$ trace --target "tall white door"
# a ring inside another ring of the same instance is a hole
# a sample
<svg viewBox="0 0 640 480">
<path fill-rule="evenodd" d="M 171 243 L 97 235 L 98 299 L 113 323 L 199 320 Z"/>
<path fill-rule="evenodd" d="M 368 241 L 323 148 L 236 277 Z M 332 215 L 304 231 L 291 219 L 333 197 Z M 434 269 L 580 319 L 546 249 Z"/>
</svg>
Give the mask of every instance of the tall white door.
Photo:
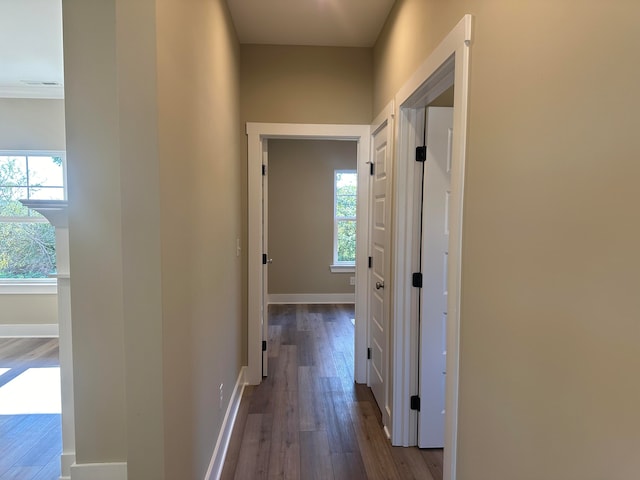
<svg viewBox="0 0 640 480">
<path fill-rule="evenodd" d="M 422 260 L 423 287 L 421 291 L 420 356 L 420 405 L 418 433 L 418 444 L 420 448 L 441 448 L 444 444 L 445 385 L 446 373 L 447 278 L 449 229 L 448 218 L 450 194 L 451 160 L 453 109 L 448 107 L 428 107 L 427 112 L 426 138 L 427 150 L 423 183 Z"/>
<path fill-rule="evenodd" d="M 371 265 L 369 279 L 369 339 L 370 359 L 368 363 L 369 373 L 369 383 L 382 414 L 384 424 L 388 426 L 390 414 L 388 385 L 389 353 L 389 291 L 390 252 L 389 250 L 391 230 L 390 226 L 391 212 L 391 151 L 389 140 L 391 129 L 388 119 L 372 135 L 372 154 L 373 171 L 370 194 L 371 203 L 370 236 L 371 242 L 370 247 Z"/>
</svg>

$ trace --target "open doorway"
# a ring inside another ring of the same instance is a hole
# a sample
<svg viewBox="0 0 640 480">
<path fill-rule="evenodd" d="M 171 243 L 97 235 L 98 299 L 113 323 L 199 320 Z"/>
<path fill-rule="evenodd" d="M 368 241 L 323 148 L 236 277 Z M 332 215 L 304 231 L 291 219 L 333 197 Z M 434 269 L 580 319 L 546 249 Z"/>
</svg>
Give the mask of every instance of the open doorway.
<svg viewBox="0 0 640 480">
<path fill-rule="evenodd" d="M 447 262 L 444 268 L 446 299 L 446 318 L 444 326 L 446 333 L 446 358 L 444 430 L 444 480 L 456 479 L 456 461 L 459 361 L 459 340 L 462 240 L 462 214 L 466 149 L 469 69 L 469 47 L 471 43 L 471 15 L 466 15 L 408 80 L 395 97 L 397 107 L 398 133 L 397 192 L 395 214 L 397 243 L 406 247 L 395 251 L 394 270 L 395 278 L 410 278 L 413 271 L 424 274 L 420 254 L 422 227 L 422 164 L 416 161 L 417 148 L 424 145 L 425 108 L 453 86 L 452 136 L 450 142 L 450 179 L 445 219 L 447 227 Z M 417 396 L 420 403 L 419 383 L 420 361 L 419 327 L 420 315 L 419 305 L 420 289 L 410 283 L 396 282 L 394 293 L 394 317 L 403 320 L 396 322 L 394 333 L 394 354 L 396 381 L 394 388 L 395 420 L 393 424 L 392 439 L 395 445 L 416 445 L 418 441 L 418 406 L 405 400 Z"/>
<path fill-rule="evenodd" d="M 352 382 L 354 358 L 353 352 L 354 338 L 355 266 L 357 211 L 357 142 L 348 140 L 269 139 L 267 145 L 268 153 L 263 156 L 263 246 L 264 255 L 263 298 L 267 333 L 266 360 L 263 364 L 263 376 L 273 374 L 267 368 L 269 362 L 278 361 L 280 342 L 289 345 L 300 343 L 298 365 L 326 365 L 331 363 L 332 352 L 324 352 L 324 343 L 311 341 L 318 338 L 336 336 L 337 342 L 350 344 L 352 348 L 339 352 L 350 357 L 345 359 Z M 335 318 L 348 317 L 346 327 L 332 332 L 334 314 L 325 312 L 341 312 Z M 291 312 L 295 312 L 295 328 L 287 323 Z M 319 349 L 310 348 L 316 344 L 323 347 Z M 300 356 L 301 349 L 309 350 Z"/>
<path fill-rule="evenodd" d="M 268 340 L 268 318 L 265 309 L 265 272 L 264 261 L 268 262 L 264 248 L 264 237 L 265 213 L 263 201 L 264 184 L 263 179 L 263 165 L 268 164 L 269 139 L 290 139 L 333 140 L 355 142 L 357 146 L 357 159 L 356 166 L 358 182 L 357 213 L 358 218 L 368 218 L 368 174 L 367 163 L 369 155 L 369 125 L 254 124 L 250 122 L 247 126 L 248 139 L 249 215 L 249 257 L 248 358 L 247 383 L 255 385 L 259 384 L 269 360 L 268 355 L 262 348 L 263 342 Z M 361 282 L 355 282 L 355 339 L 354 378 L 357 383 L 366 383 L 366 329 L 364 312 L 366 308 L 366 286 Z M 355 277 L 366 278 L 367 235 L 365 222 L 360 222 L 357 226 Z"/>
<path fill-rule="evenodd" d="M 268 167 L 265 171 L 265 180 L 268 184 L 268 192 L 263 201 L 267 205 L 265 214 L 266 250 L 269 261 L 267 265 L 267 304 L 326 304 L 355 303 L 355 277 L 357 173 L 357 143 L 353 141 L 290 139 L 269 139 L 268 144 Z"/>
</svg>

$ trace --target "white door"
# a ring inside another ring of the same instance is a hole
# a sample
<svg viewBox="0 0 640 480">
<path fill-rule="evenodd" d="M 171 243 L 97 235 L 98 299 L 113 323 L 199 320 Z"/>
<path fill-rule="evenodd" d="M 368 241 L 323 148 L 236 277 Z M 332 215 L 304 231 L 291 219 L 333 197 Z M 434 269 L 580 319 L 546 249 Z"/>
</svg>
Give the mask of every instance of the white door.
<svg viewBox="0 0 640 480">
<path fill-rule="evenodd" d="M 262 322 L 262 337 L 263 345 L 268 339 L 268 268 L 273 260 L 269 257 L 268 246 L 268 149 L 267 145 L 268 140 L 263 140 L 263 147 L 262 162 L 263 173 L 262 180 L 263 186 L 262 190 L 263 194 L 263 201 L 262 203 L 263 213 L 262 217 L 263 221 L 262 229 L 263 263 L 263 268 L 262 273 L 263 277 L 262 288 L 261 316 Z M 262 375 L 266 378 L 268 371 L 268 354 L 267 349 L 263 347 L 262 358 Z"/>
<path fill-rule="evenodd" d="M 423 448 L 442 448 L 444 444 L 444 423 L 445 401 L 447 297 L 448 242 L 449 238 L 448 218 L 450 194 L 452 131 L 453 109 L 448 107 L 428 107 L 427 112 L 426 138 L 427 152 L 423 182 L 422 257 L 423 288 L 421 289 L 420 358 L 420 404 L 418 435 L 418 447 Z"/>
<path fill-rule="evenodd" d="M 370 249 L 371 265 L 369 279 L 369 339 L 370 359 L 368 363 L 368 373 L 369 383 L 382 414 L 384 424 L 389 425 L 390 414 L 388 384 L 389 352 L 389 291 L 390 251 L 389 251 L 391 228 L 390 224 L 391 214 L 391 154 L 390 141 L 391 129 L 387 120 L 372 135 L 372 154 L 373 171 L 370 193 L 371 204 L 370 209 Z"/>
</svg>

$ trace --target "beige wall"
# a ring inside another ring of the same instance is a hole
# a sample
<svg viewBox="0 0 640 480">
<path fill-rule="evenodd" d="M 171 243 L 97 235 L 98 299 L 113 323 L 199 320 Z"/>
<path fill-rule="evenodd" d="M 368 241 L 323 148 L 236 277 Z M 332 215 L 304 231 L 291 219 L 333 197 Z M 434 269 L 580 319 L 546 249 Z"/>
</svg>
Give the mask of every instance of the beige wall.
<svg viewBox="0 0 640 480">
<path fill-rule="evenodd" d="M 633 60 L 640 36 L 636 21 L 640 13 L 640 3 L 629 1 L 607 2 L 598 0 L 532 1 L 487 0 L 441 2 L 428 0 L 398 0 L 375 48 L 374 112 L 382 108 L 409 75 L 465 13 L 474 14 L 464 219 L 461 324 L 461 357 L 458 480 L 525 480 L 543 478 L 562 480 L 627 480 L 640 472 L 640 414 L 640 385 L 637 378 L 640 367 L 640 303 L 638 299 L 640 224 L 637 219 L 640 138 L 636 131 L 638 126 L 640 66 Z"/>
<path fill-rule="evenodd" d="M 368 124 L 372 116 L 371 105 L 372 83 L 372 49 L 355 48 L 252 45 L 241 45 L 241 121 L 255 122 Z"/>
<path fill-rule="evenodd" d="M 205 474 L 240 367 L 240 324 L 241 261 L 236 255 L 236 239 L 241 235 L 238 80 L 239 51 L 225 2 L 173 1 L 70 0 L 64 2 L 64 18 L 69 191 L 72 315 L 73 319 L 77 457 L 78 463 L 127 461 L 129 478 L 202 479 Z M 224 403 L 219 405 L 219 385 L 224 383 Z"/>
<path fill-rule="evenodd" d="M 0 294 L 0 325 L 7 324 L 11 325 L 30 324 L 58 324 L 57 309 L 57 294 Z"/>
<path fill-rule="evenodd" d="M 275 260 L 269 267 L 268 289 L 270 294 L 295 294 L 312 293 L 317 294 L 354 293 L 356 287 L 349 285 L 349 279 L 355 273 L 330 273 L 329 266 L 333 261 L 333 216 L 334 170 L 357 169 L 357 143 L 344 141 L 290 140 L 273 140 L 268 141 L 269 157 L 268 181 L 269 185 L 269 256 Z"/>
<path fill-rule="evenodd" d="M 52 99 L 22 99 L 0 98 L 0 150 L 48 150 L 65 151 L 64 113 L 64 101 Z"/>
<path fill-rule="evenodd" d="M 241 335 L 241 295 L 242 257 L 236 257 L 236 240 L 241 237 L 240 189 L 241 185 L 239 97 L 239 49 L 225 1 L 176 0 L 169 2 L 158 2 L 158 89 L 162 242 L 162 300 L 164 331 L 165 465 L 167 479 L 204 479 L 227 406 L 241 367 L 241 346 L 247 343 Z M 224 384 L 224 403 L 220 409 L 219 384 Z"/>
<path fill-rule="evenodd" d="M 122 204 L 120 188 L 119 121 L 118 111 L 115 18 L 115 1 L 68 0 L 63 3 L 65 72 L 65 100 L 69 218 L 71 308 L 73 336 L 76 455 L 77 463 L 127 461 L 126 421 L 125 359 L 122 290 Z"/>
<path fill-rule="evenodd" d="M 0 98 L 0 150 L 46 150 L 65 151 L 64 116 L 64 101 L 49 99 L 18 99 Z M 38 294 L 0 294 L 0 324 L 57 324 L 57 295 L 53 294 L 46 295 Z"/>
<path fill-rule="evenodd" d="M 247 252 L 247 139 L 245 133 L 245 122 L 288 123 L 369 124 L 372 119 L 372 93 L 373 89 L 372 50 L 368 48 L 351 48 L 254 45 L 240 45 L 240 97 L 242 188 L 242 250 Z M 246 279 L 243 283 L 243 318 L 247 318 L 246 301 L 248 293 Z M 243 345 L 242 357 L 245 365 L 247 361 L 247 346 Z M 246 325 L 243 325 L 242 338 L 247 338 Z M 243 271 L 247 271 L 246 255 L 243 259 Z"/>
</svg>

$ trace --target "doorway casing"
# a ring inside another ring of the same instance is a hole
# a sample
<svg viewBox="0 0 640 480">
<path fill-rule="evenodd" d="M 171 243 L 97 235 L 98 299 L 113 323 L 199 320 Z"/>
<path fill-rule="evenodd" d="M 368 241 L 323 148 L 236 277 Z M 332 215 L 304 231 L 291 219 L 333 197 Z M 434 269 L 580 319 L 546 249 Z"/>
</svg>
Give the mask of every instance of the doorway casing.
<svg viewBox="0 0 640 480">
<path fill-rule="evenodd" d="M 370 125 L 294 124 L 270 123 L 247 123 L 246 131 L 248 138 L 248 329 L 248 363 L 246 380 L 248 384 L 258 385 L 262 379 L 262 352 L 263 330 L 262 317 L 263 275 L 262 253 L 262 227 L 263 223 L 262 196 L 262 169 L 263 155 L 267 154 L 267 140 L 273 139 L 345 140 L 357 142 L 358 197 L 357 202 L 357 218 L 367 219 L 369 215 L 368 196 L 368 173 Z M 366 365 L 367 332 L 366 317 L 367 285 L 365 281 L 356 281 L 355 291 L 356 305 L 355 332 L 355 381 L 359 383 L 367 383 Z M 367 279 L 368 226 L 366 222 L 358 222 L 356 236 L 356 279 Z"/>
<path fill-rule="evenodd" d="M 462 242 L 462 224 L 470 59 L 469 52 L 472 30 L 472 16 L 467 14 L 442 41 L 395 95 L 397 146 L 394 221 L 394 257 L 393 326 L 394 398 L 393 402 L 392 441 L 394 445 L 417 445 L 417 412 L 410 409 L 410 396 L 418 393 L 418 292 L 410 283 L 411 273 L 419 271 L 420 216 L 420 199 L 416 178 L 420 178 L 415 157 L 415 147 L 423 145 L 424 108 L 451 85 L 455 85 L 454 94 L 451 185 L 451 199 L 449 217 L 448 293 L 446 382 L 445 399 L 444 480 L 456 480 L 459 361 L 459 343 Z"/>
</svg>

